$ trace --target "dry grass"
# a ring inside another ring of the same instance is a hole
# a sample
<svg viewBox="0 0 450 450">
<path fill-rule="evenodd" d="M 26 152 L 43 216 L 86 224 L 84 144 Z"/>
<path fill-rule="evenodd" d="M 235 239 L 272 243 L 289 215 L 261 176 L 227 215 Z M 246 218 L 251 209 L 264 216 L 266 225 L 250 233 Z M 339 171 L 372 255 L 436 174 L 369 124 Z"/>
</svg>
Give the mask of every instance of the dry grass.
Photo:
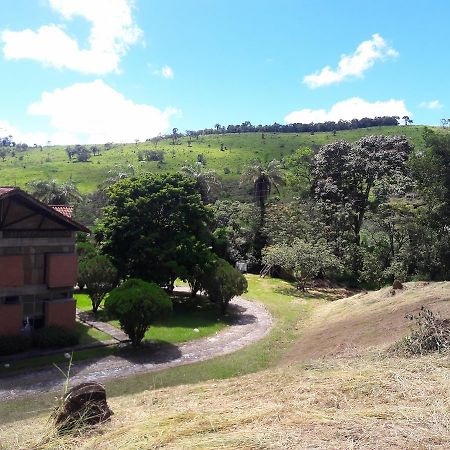
<svg viewBox="0 0 450 450">
<path fill-rule="evenodd" d="M 408 359 L 388 358 L 374 355 L 344 359 L 332 359 L 303 366 L 295 365 L 223 381 L 149 391 L 137 395 L 114 398 L 109 403 L 115 413 L 111 422 L 83 435 L 67 437 L 52 437 L 45 419 L 29 420 L 14 424 L 14 428 L 0 428 L 0 448 L 11 449 L 157 449 L 238 449 L 350 448 L 381 448 L 416 449 L 450 448 L 450 359 L 445 355 Z M 47 434 L 48 438 L 40 441 L 36 438 Z"/>
<path fill-rule="evenodd" d="M 441 449 L 450 449 L 450 354 L 433 354 L 421 357 L 403 358 L 380 350 L 406 334 L 410 325 L 404 316 L 416 312 L 423 304 L 445 317 L 450 317 L 450 283 L 408 283 L 404 290 L 392 296 L 388 288 L 372 293 L 364 293 L 320 306 L 303 331 L 301 338 L 281 367 L 231 379 L 147 391 L 137 394 L 113 398 L 108 402 L 115 414 L 110 422 L 81 435 L 59 437 L 54 435 L 45 417 L 23 420 L 0 427 L 0 449 L 46 450 L 91 449 L 101 450 L 178 449 Z M 306 363 L 308 354 L 321 358 Z"/>
</svg>

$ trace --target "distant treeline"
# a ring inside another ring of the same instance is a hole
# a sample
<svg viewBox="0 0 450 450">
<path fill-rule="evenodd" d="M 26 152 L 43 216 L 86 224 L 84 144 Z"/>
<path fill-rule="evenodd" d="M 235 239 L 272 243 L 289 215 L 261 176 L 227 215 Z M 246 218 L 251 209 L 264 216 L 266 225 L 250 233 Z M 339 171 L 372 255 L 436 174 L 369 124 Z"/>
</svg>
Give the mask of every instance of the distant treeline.
<svg viewBox="0 0 450 450">
<path fill-rule="evenodd" d="M 282 133 L 298 133 L 331 132 L 345 130 L 383 126 L 395 126 L 399 125 L 399 116 L 382 116 L 384 117 L 367 118 L 347 120 L 339 120 L 338 122 L 330 121 L 319 123 L 302 124 L 304 123 L 283 124 L 275 123 L 271 125 L 253 125 L 248 121 L 241 124 L 224 126 L 217 124 L 213 127 L 195 131 L 187 130 L 185 135 L 190 136 L 229 133 L 271 132 Z"/>
</svg>

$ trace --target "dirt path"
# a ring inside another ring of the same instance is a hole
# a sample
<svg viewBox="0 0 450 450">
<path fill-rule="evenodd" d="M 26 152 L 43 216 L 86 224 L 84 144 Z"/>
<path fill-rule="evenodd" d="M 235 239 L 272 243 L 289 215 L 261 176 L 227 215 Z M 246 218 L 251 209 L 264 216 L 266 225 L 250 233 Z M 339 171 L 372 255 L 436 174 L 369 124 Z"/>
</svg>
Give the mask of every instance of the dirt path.
<svg viewBox="0 0 450 450">
<path fill-rule="evenodd" d="M 232 325 L 212 336 L 188 342 L 179 346 L 171 345 L 156 345 L 145 354 L 107 357 L 99 360 L 81 361 L 73 364 L 71 374 L 71 384 L 93 380 L 101 382 L 111 379 L 125 377 L 134 374 L 159 370 L 206 360 L 218 356 L 234 352 L 264 337 L 270 330 L 273 324 L 273 318 L 263 305 L 237 297 L 232 302 L 240 311 L 238 318 Z M 8 400 L 56 390 L 61 390 L 64 382 L 62 375 L 56 368 L 46 368 L 24 373 L 0 377 L 0 402 Z"/>
</svg>

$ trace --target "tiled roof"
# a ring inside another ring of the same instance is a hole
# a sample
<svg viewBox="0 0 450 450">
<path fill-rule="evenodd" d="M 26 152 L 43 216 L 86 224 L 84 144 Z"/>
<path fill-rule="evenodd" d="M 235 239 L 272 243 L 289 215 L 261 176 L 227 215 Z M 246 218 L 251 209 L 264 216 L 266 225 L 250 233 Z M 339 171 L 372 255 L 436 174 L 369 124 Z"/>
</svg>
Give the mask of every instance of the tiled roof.
<svg viewBox="0 0 450 450">
<path fill-rule="evenodd" d="M 61 214 L 69 218 L 73 217 L 72 216 L 73 208 L 72 206 L 62 205 L 47 205 L 49 206 Z"/>
<path fill-rule="evenodd" d="M 0 187 L 0 196 L 1 196 L 17 188 L 9 186 L 3 186 L 5 187 Z"/>
</svg>

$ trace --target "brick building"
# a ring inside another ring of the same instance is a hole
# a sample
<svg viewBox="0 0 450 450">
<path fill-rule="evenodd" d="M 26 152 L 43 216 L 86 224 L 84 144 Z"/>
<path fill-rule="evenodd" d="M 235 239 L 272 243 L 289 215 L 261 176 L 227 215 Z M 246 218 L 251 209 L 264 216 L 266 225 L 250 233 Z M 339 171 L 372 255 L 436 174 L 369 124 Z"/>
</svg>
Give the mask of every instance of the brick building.
<svg viewBox="0 0 450 450">
<path fill-rule="evenodd" d="M 73 297 L 73 288 L 77 280 L 77 258 L 75 250 L 75 237 L 77 232 L 90 232 L 87 228 L 71 219 L 71 207 L 56 205 L 47 205 L 37 200 L 19 188 L 7 187 L 0 187 L 0 335 L 13 335 L 20 334 L 24 328 L 37 328 L 53 325 L 57 325 L 72 328 L 75 324 L 75 301 Z"/>
</svg>

